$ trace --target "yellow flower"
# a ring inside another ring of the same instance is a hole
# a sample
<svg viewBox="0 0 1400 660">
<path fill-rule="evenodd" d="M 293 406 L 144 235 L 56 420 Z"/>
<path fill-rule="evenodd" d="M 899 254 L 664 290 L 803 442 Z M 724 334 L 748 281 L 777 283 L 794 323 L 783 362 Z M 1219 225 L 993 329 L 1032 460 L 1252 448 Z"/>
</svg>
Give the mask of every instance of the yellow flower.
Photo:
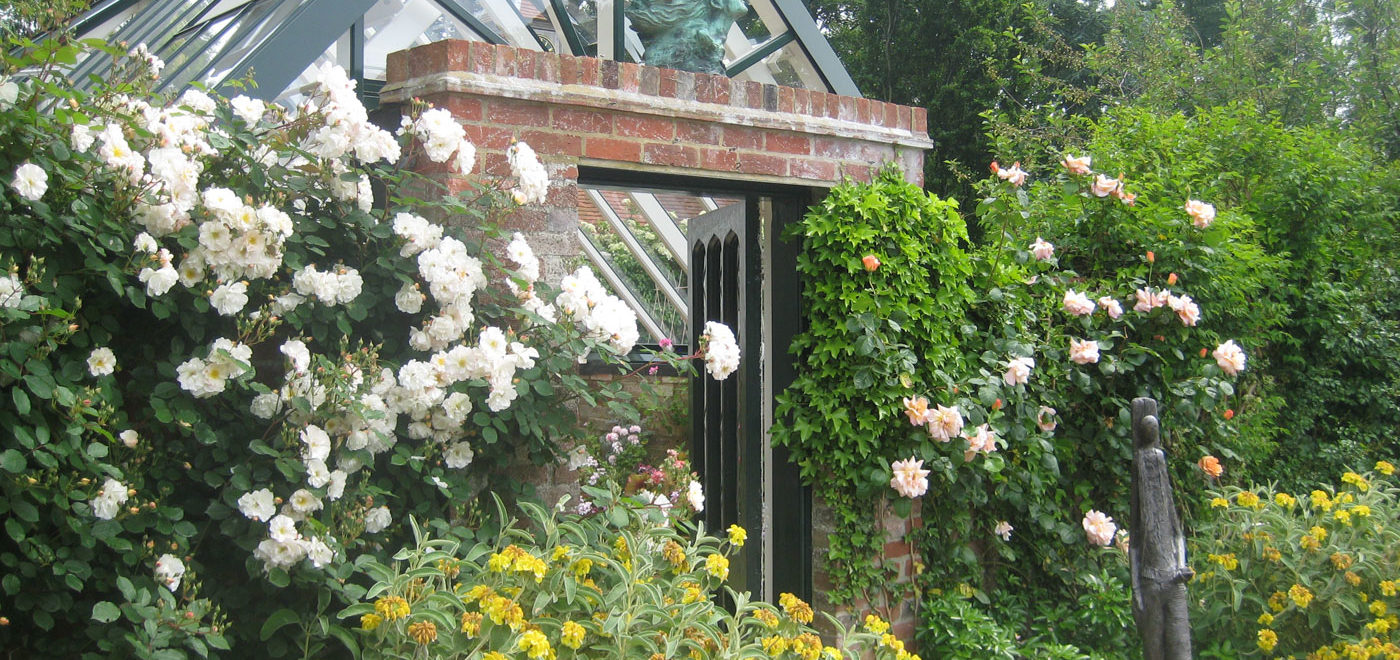
<svg viewBox="0 0 1400 660">
<path fill-rule="evenodd" d="M 889 648 L 898 652 L 904 650 L 904 644 L 902 640 L 900 640 L 890 633 L 886 633 L 881 636 L 879 644 L 882 646 Z"/>
<path fill-rule="evenodd" d="M 668 540 L 664 546 L 662 552 L 663 556 L 674 568 L 678 572 L 685 572 L 689 570 L 690 566 L 686 553 L 683 547 L 673 540 Z"/>
<path fill-rule="evenodd" d="M 1344 575 L 1344 579 L 1352 586 L 1359 586 L 1361 582 L 1360 576 L 1356 573 L 1351 571 L 1347 571 Z"/>
<path fill-rule="evenodd" d="M 1257 622 L 1261 625 L 1268 626 L 1272 624 L 1274 617 L 1272 614 L 1265 612 L 1258 617 Z"/>
<path fill-rule="evenodd" d="M 1259 648 L 1266 652 L 1272 651 L 1276 645 L 1278 640 L 1277 633 L 1269 629 L 1262 629 L 1258 631 L 1258 639 L 1257 643 Z"/>
<path fill-rule="evenodd" d="M 541 660 L 554 657 L 549 641 L 543 633 L 537 630 L 529 630 L 522 634 L 518 642 L 519 649 L 525 652 L 527 656 L 533 660 Z"/>
<path fill-rule="evenodd" d="M 1342 482 L 1354 485 L 1360 492 L 1366 492 L 1369 488 L 1369 483 L 1361 476 L 1353 472 L 1345 472 L 1342 478 Z"/>
<path fill-rule="evenodd" d="M 883 634 L 889 631 L 890 625 L 878 616 L 874 614 L 868 614 L 865 619 L 864 624 L 867 630 L 875 634 Z"/>
<path fill-rule="evenodd" d="M 590 572 L 593 564 L 592 560 L 588 558 L 581 558 L 572 564 L 571 569 L 577 580 L 582 580 L 586 578 Z"/>
<path fill-rule="evenodd" d="M 1227 499 L 1219 497 L 1214 497 L 1210 502 L 1210 506 L 1213 508 L 1228 508 L 1229 502 Z"/>
<path fill-rule="evenodd" d="M 1397 584 L 1395 581 L 1387 580 L 1380 582 L 1379 586 L 1384 596 L 1392 597 L 1397 595 Z"/>
<path fill-rule="evenodd" d="M 799 623 L 804 624 L 811 624 L 814 614 L 810 605 L 790 593 L 781 593 L 779 602 L 788 616 Z"/>
<path fill-rule="evenodd" d="M 565 646 L 576 650 L 580 647 L 584 639 L 586 631 L 580 624 L 572 621 L 566 621 L 561 628 L 561 638 L 560 643 Z"/>
<path fill-rule="evenodd" d="M 704 600 L 704 596 L 699 584 L 692 582 L 683 582 L 680 586 L 686 591 L 682 599 L 682 604 L 687 604 L 696 602 L 700 602 Z"/>
<path fill-rule="evenodd" d="M 834 647 L 827 646 L 823 648 L 823 655 L 830 660 L 845 660 L 842 651 Z"/>
<path fill-rule="evenodd" d="M 464 612 L 461 616 L 461 632 L 465 633 L 469 638 L 479 635 L 483 617 L 480 612 Z"/>
<path fill-rule="evenodd" d="M 1378 618 L 1365 626 L 1370 629 L 1379 634 L 1384 634 L 1390 630 L 1391 626 L 1390 622 L 1384 618 Z"/>
<path fill-rule="evenodd" d="M 1325 541 L 1327 536 L 1327 530 L 1319 526 L 1314 526 L 1309 530 L 1310 534 L 1316 538 L 1321 542 Z"/>
<path fill-rule="evenodd" d="M 789 644 L 788 640 L 780 636 L 770 636 L 762 639 L 762 643 L 765 653 L 773 657 L 779 656 L 787 651 Z"/>
<path fill-rule="evenodd" d="M 1310 501 L 1313 507 L 1325 511 L 1329 511 L 1333 505 L 1329 496 L 1325 491 L 1317 490 L 1313 490 L 1310 494 Z"/>
<path fill-rule="evenodd" d="M 361 619 L 361 628 L 366 631 L 373 631 L 382 623 L 383 619 L 381 616 L 371 613 L 365 613 Z"/>
<path fill-rule="evenodd" d="M 1376 471 L 1388 476 L 1393 475 L 1395 471 L 1395 466 L 1387 461 L 1381 460 L 1376 463 L 1374 467 Z"/>
<path fill-rule="evenodd" d="M 1309 589 L 1298 584 L 1293 584 L 1288 591 L 1288 595 L 1299 608 L 1305 608 L 1310 604 L 1313 599 L 1313 594 Z"/>
<path fill-rule="evenodd" d="M 460 572 L 460 562 L 456 560 L 441 559 L 436 562 L 436 567 L 449 579 L 455 578 Z"/>
<path fill-rule="evenodd" d="M 1370 612 L 1377 617 L 1381 617 L 1385 615 L 1387 611 L 1387 604 L 1383 601 L 1377 600 L 1372 602 L 1369 608 Z"/>
<path fill-rule="evenodd" d="M 1339 552 L 1334 552 L 1329 558 L 1331 562 L 1337 570 L 1345 570 L 1353 564 L 1354 560 L 1350 555 Z"/>
<path fill-rule="evenodd" d="M 1262 556 L 1267 560 L 1274 562 L 1278 562 L 1281 561 L 1281 555 L 1280 551 L 1272 546 L 1266 546 L 1261 552 Z"/>
<path fill-rule="evenodd" d="M 631 556 L 626 538 L 622 536 L 618 536 L 613 544 L 615 556 L 620 560 L 625 561 L 629 560 Z"/>
<path fill-rule="evenodd" d="M 1279 493 L 1275 495 L 1274 500 L 1277 505 L 1284 508 L 1292 508 L 1296 503 L 1296 499 L 1287 493 Z"/>
<path fill-rule="evenodd" d="M 551 558 L 552 561 L 558 561 L 566 557 L 571 551 L 570 547 L 566 545 L 560 545 L 555 548 L 552 553 Z"/>
<path fill-rule="evenodd" d="M 746 541 L 747 533 L 745 529 L 735 524 L 731 524 L 727 530 L 729 542 L 736 547 L 742 547 Z"/>
<path fill-rule="evenodd" d="M 1334 518 L 1345 525 L 1351 526 L 1350 512 L 1340 509 L 1334 512 Z"/>
<path fill-rule="evenodd" d="M 397 596 L 386 596 L 378 599 L 375 603 L 375 610 L 384 620 L 391 621 L 407 617 L 410 613 L 410 608 L 407 602 L 404 598 Z"/>
<path fill-rule="evenodd" d="M 421 645 L 429 644 L 437 640 L 437 630 L 435 624 L 429 621 L 418 621 L 408 626 L 408 634 L 414 641 Z"/>
<path fill-rule="evenodd" d="M 778 627 L 780 623 L 778 616 L 770 610 L 764 609 L 759 609 L 754 612 L 754 617 L 770 629 L 774 629 Z"/>
<path fill-rule="evenodd" d="M 721 580 L 726 580 L 729 573 L 729 560 L 724 556 L 717 554 L 709 554 L 706 560 L 705 570 L 711 575 Z"/>
<path fill-rule="evenodd" d="M 1237 495 L 1236 499 L 1239 504 L 1244 507 L 1248 507 L 1252 508 L 1257 507 L 1260 503 L 1260 499 L 1258 495 L 1251 491 L 1242 491 Z"/>
<path fill-rule="evenodd" d="M 1271 610 L 1275 612 L 1280 612 L 1286 608 L 1287 599 L 1287 595 L 1279 590 L 1273 593 L 1269 599 L 1268 604 Z"/>
<path fill-rule="evenodd" d="M 1351 509 L 1351 513 L 1356 516 L 1363 517 L 1368 517 L 1371 512 L 1367 505 L 1357 505 Z"/>
<path fill-rule="evenodd" d="M 1233 553 L 1223 555 L 1209 554 L 1208 560 L 1221 566 L 1227 570 L 1236 570 L 1238 563 L 1237 559 Z"/>
<path fill-rule="evenodd" d="M 506 656 L 498 652 L 492 651 L 484 654 L 483 660 L 508 660 Z"/>
</svg>

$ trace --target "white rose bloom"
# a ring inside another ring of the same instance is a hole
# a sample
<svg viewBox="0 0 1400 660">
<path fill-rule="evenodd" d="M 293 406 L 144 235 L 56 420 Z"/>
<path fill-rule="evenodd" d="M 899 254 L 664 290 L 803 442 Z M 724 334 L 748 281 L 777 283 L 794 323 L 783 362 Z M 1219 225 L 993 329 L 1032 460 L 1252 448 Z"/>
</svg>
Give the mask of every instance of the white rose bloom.
<svg viewBox="0 0 1400 660">
<path fill-rule="evenodd" d="M 269 538 L 261 542 L 254 553 L 254 557 L 264 562 L 265 569 L 290 567 L 305 556 L 305 546 L 297 539 L 285 541 L 280 541 L 274 538 Z"/>
<path fill-rule="evenodd" d="M 1246 368 L 1246 356 L 1242 349 L 1231 339 L 1216 348 L 1212 354 L 1220 368 L 1228 375 L 1233 376 Z"/>
<path fill-rule="evenodd" d="M 121 432 L 118 437 L 126 448 L 135 448 L 139 442 L 139 436 L 135 430 L 128 429 Z"/>
<path fill-rule="evenodd" d="M 1070 355 L 1070 359 L 1074 362 L 1081 365 L 1096 363 L 1100 360 L 1099 346 L 1097 341 L 1089 340 L 1080 340 L 1075 338 L 1071 338 Z"/>
<path fill-rule="evenodd" d="M 0 277 L 0 307 L 7 308 L 17 308 L 21 305 L 25 293 L 23 283 L 13 274 L 8 274 Z"/>
<path fill-rule="evenodd" d="M 312 563 L 315 568 L 323 568 L 331 562 L 334 558 L 334 551 L 319 537 L 313 537 L 304 543 L 304 545 L 307 557 Z"/>
<path fill-rule="evenodd" d="M 444 454 L 444 461 L 447 467 L 451 469 L 460 469 L 468 467 L 474 458 L 474 453 L 469 443 L 464 441 L 454 443 L 448 447 Z"/>
<path fill-rule="evenodd" d="M 416 283 L 409 282 L 404 284 L 396 294 L 394 299 L 396 307 L 402 312 L 410 314 L 417 314 L 421 309 L 424 296 L 419 290 Z"/>
<path fill-rule="evenodd" d="M 1067 290 L 1063 298 L 1063 306 L 1064 310 L 1072 315 L 1079 316 L 1087 315 L 1093 313 L 1096 307 L 1094 302 L 1089 299 L 1085 294 L 1071 290 Z"/>
<path fill-rule="evenodd" d="M 329 476 L 329 483 L 327 486 L 327 498 L 332 501 L 340 499 L 343 495 L 348 475 L 345 471 L 338 469 L 331 472 Z"/>
<path fill-rule="evenodd" d="M 269 521 L 274 515 L 276 511 L 274 497 L 270 489 L 264 488 L 241 495 L 237 502 L 240 512 L 247 518 L 261 522 Z"/>
<path fill-rule="evenodd" d="M 95 140 L 95 136 L 89 127 L 84 124 L 75 124 L 72 129 L 70 143 L 74 151 L 79 152 L 85 152 L 91 147 Z"/>
<path fill-rule="evenodd" d="M 250 412 L 257 417 L 261 419 L 270 419 L 276 414 L 280 408 L 280 400 L 276 393 L 265 393 L 255 396 L 250 406 Z"/>
<path fill-rule="evenodd" d="M 1032 369 L 1035 365 L 1034 359 L 1027 357 L 1018 357 L 1010 360 L 1003 378 L 1006 385 L 1011 386 L 1027 383 Z"/>
<path fill-rule="evenodd" d="M 314 493 L 306 489 L 297 489 L 289 499 L 289 503 L 293 511 L 299 514 L 305 514 L 313 512 L 322 508 L 322 502 L 316 497 Z"/>
<path fill-rule="evenodd" d="M 284 542 L 289 542 L 298 540 L 300 535 L 296 528 L 296 523 L 290 516 L 278 514 L 272 517 L 269 523 L 269 536 L 274 540 Z"/>
<path fill-rule="evenodd" d="M 714 322 L 707 322 L 702 338 L 702 343 L 707 371 L 717 380 L 722 380 L 726 378 L 738 368 L 740 357 L 740 350 L 732 332 L 725 324 Z"/>
<path fill-rule="evenodd" d="M 110 348 L 106 347 L 99 347 L 91 352 L 87 360 L 87 364 L 89 372 L 94 378 L 111 374 L 115 371 L 116 365 L 116 358 Z"/>
<path fill-rule="evenodd" d="M 456 171 L 462 174 L 469 174 L 474 167 L 476 154 L 476 150 L 473 144 L 466 140 L 462 140 L 459 144 L 456 153 L 454 164 Z"/>
<path fill-rule="evenodd" d="M 264 102 L 260 100 L 250 98 L 243 95 L 239 95 L 230 100 L 230 105 L 235 115 L 244 121 L 247 125 L 256 125 L 266 111 L 266 106 Z"/>
<path fill-rule="evenodd" d="M 186 571 L 184 563 L 176 557 L 167 553 L 158 558 L 155 564 L 154 575 L 157 581 L 173 592 L 178 588 L 180 582 Z"/>
<path fill-rule="evenodd" d="M 237 313 L 242 310 L 248 301 L 247 290 L 248 286 L 246 282 L 235 282 L 221 285 L 214 290 L 210 297 L 210 302 L 213 307 L 220 315 L 229 316 Z"/>
<path fill-rule="evenodd" d="M 392 516 L 389 510 L 386 506 L 380 506 L 368 511 L 365 516 L 365 533 L 377 533 L 389 527 L 392 522 Z"/>
<path fill-rule="evenodd" d="M 48 186 L 47 173 L 39 166 L 26 162 L 16 169 L 12 186 L 20 196 L 29 201 L 37 201 L 44 195 Z"/>
<path fill-rule="evenodd" d="M 120 510 L 121 506 L 128 500 L 128 488 L 116 479 L 107 478 L 102 487 L 90 503 L 94 514 L 98 519 L 112 520 Z"/>
<path fill-rule="evenodd" d="M 18 98 L 19 90 L 18 84 L 11 80 L 7 79 L 0 83 L 0 110 L 7 109 L 15 104 Z"/>
<path fill-rule="evenodd" d="M 460 425 L 465 421 L 468 414 L 472 411 L 473 407 L 472 401 L 467 394 L 460 392 L 455 392 L 447 397 L 443 403 L 443 409 L 449 420 L 456 425 Z"/>
<path fill-rule="evenodd" d="M 308 485 L 314 488 L 319 488 L 328 484 L 330 480 L 330 473 L 325 462 L 319 459 L 311 459 L 306 461 L 305 465 L 307 473 L 307 481 Z"/>
<path fill-rule="evenodd" d="M 166 265 L 159 269 L 144 268 L 140 271 L 138 279 L 146 285 L 147 296 L 155 297 L 162 296 L 172 288 L 180 279 L 179 275 L 173 267 Z"/>
<path fill-rule="evenodd" d="M 310 367 L 310 355 L 309 350 L 301 340 L 287 340 L 279 349 L 290 361 L 294 370 L 298 372 L 304 372 Z"/>
<path fill-rule="evenodd" d="M 704 502 L 703 487 L 698 481 L 692 480 L 689 484 L 686 496 L 689 503 L 693 511 L 701 513 L 704 509 Z"/>
<path fill-rule="evenodd" d="M 133 249 L 141 253 L 154 254 L 158 251 L 159 247 L 155 239 L 148 232 L 141 232 L 135 238 L 133 242 Z"/>
<path fill-rule="evenodd" d="M 308 425 L 300 434 L 300 438 L 305 445 L 304 456 L 307 460 L 324 460 L 329 457 L 331 446 L 329 435 L 317 425 Z"/>
</svg>

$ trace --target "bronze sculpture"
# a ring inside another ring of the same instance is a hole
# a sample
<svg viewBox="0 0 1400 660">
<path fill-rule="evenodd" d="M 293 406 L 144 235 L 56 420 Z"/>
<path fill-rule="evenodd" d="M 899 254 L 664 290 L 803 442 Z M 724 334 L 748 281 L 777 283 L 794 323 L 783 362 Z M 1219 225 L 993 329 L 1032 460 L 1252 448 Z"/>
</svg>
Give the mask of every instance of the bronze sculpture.
<svg viewBox="0 0 1400 660">
<path fill-rule="evenodd" d="M 724 41 L 732 24 L 748 10 L 746 0 L 631 0 L 627 5 L 625 14 L 645 47 L 644 60 L 645 65 L 724 75 Z"/>
<path fill-rule="evenodd" d="M 1134 447 L 1129 551 L 1132 575 L 1133 611 L 1143 642 L 1145 660 L 1189 660 L 1192 656 L 1185 583 L 1194 575 L 1187 563 L 1183 530 L 1174 504 L 1165 454 L 1160 444 L 1157 404 L 1154 399 L 1144 397 L 1133 399 L 1132 410 Z"/>
</svg>

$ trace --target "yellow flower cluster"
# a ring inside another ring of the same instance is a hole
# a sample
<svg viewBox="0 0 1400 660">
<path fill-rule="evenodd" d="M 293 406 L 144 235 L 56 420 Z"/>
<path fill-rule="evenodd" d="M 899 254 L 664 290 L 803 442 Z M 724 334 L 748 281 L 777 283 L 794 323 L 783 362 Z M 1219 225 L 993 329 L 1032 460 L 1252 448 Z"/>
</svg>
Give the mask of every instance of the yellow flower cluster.
<svg viewBox="0 0 1400 660">
<path fill-rule="evenodd" d="M 814 613 L 810 605 L 790 593 L 780 593 L 779 603 L 789 617 L 795 621 L 805 625 L 811 623 L 814 617 Z"/>
<path fill-rule="evenodd" d="M 1330 497 L 1325 491 L 1319 490 L 1312 490 L 1309 497 L 1312 507 L 1324 511 L 1330 511 L 1333 505 Z"/>
<path fill-rule="evenodd" d="M 1281 562 L 1281 552 L 1276 548 L 1272 546 L 1266 546 L 1262 549 L 1261 554 L 1264 559 L 1273 562 Z"/>
<path fill-rule="evenodd" d="M 1351 567 L 1354 561 L 1352 557 L 1346 553 L 1334 552 L 1329 558 L 1331 562 L 1337 570 L 1345 570 Z"/>
<path fill-rule="evenodd" d="M 1270 597 L 1268 602 L 1269 608 L 1275 612 L 1282 612 L 1287 606 L 1287 594 L 1280 591 L 1275 591 Z"/>
<path fill-rule="evenodd" d="M 705 567 L 706 572 L 722 581 L 727 579 L 729 572 L 729 560 L 725 557 L 721 555 L 712 553 L 706 558 Z"/>
<path fill-rule="evenodd" d="M 1359 474 L 1352 472 L 1345 472 L 1342 478 L 1342 482 L 1355 486 L 1358 491 L 1365 492 L 1369 490 L 1369 483 Z"/>
<path fill-rule="evenodd" d="M 499 573 L 511 570 L 522 573 L 528 573 L 533 575 L 537 583 L 541 582 L 548 569 L 548 564 L 544 560 L 513 544 L 508 546 L 499 553 L 492 554 L 487 563 L 488 570 Z"/>
<path fill-rule="evenodd" d="M 728 526 L 727 533 L 729 542 L 736 547 L 742 547 L 746 540 L 747 534 L 745 529 L 735 524 Z"/>
<path fill-rule="evenodd" d="M 408 634 L 415 642 L 421 645 L 427 645 L 437 640 L 437 630 L 435 624 L 430 621 L 419 621 L 408 625 Z"/>
<path fill-rule="evenodd" d="M 532 660 L 553 660 L 556 656 L 546 636 L 538 630 L 528 630 L 518 639 L 518 647 Z"/>
<path fill-rule="evenodd" d="M 512 599 L 496 594 L 492 594 L 481 599 L 480 604 L 481 612 L 496 625 L 508 625 L 513 629 L 517 630 L 523 625 L 525 620 L 522 607 Z"/>
<path fill-rule="evenodd" d="M 580 648 L 585 637 L 586 631 L 583 626 L 573 621 L 566 621 L 561 628 L 561 639 L 560 643 L 564 646 L 576 650 Z"/>
<path fill-rule="evenodd" d="M 410 616 L 410 608 L 408 603 L 404 598 L 397 596 L 387 596 L 377 599 L 374 606 L 376 612 L 383 620 L 392 621 Z"/>
<path fill-rule="evenodd" d="M 378 628 L 383 621 L 382 617 L 373 613 L 367 613 L 361 616 L 361 629 L 368 631 L 372 631 Z"/>
<path fill-rule="evenodd" d="M 878 616 L 873 614 L 868 614 L 865 619 L 864 625 L 867 630 L 875 634 L 882 634 L 887 633 L 890 629 L 890 625 Z"/>
<path fill-rule="evenodd" d="M 1394 465 L 1387 461 L 1381 460 L 1375 464 L 1374 469 L 1384 475 L 1389 476 L 1393 475 L 1396 469 Z"/>
<path fill-rule="evenodd" d="M 1226 499 L 1221 497 L 1213 497 L 1210 502 L 1210 506 L 1213 508 L 1228 508 L 1230 502 Z"/>
<path fill-rule="evenodd" d="M 684 548 L 673 540 L 668 540 L 664 546 L 662 552 L 663 556 L 672 566 L 675 571 L 680 572 L 685 572 L 690 570 L 690 563 Z"/>
<path fill-rule="evenodd" d="M 1238 562 L 1234 552 L 1222 555 L 1212 554 L 1208 554 L 1208 560 L 1213 563 L 1218 564 L 1226 570 L 1236 570 L 1238 566 Z"/>
<path fill-rule="evenodd" d="M 705 597 L 698 583 L 687 581 L 680 584 L 685 593 L 682 599 L 682 603 L 685 604 L 704 601 Z"/>
<path fill-rule="evenodd" d="M 1383 658 L 1387 660 L 1400 660 L 1400 647 L 1391 642 L 1383 642 L 1378 638 L 1372 637 L 1361 643 L 1338 643 L 1320 648 L 1306 657 L 1310 660 L 1368 660 L 1372 658 Z"/>
<path fill-rule="evenodd" d="M 1379 585 L 1383 595 L 1394 597 L 1400 590 L 1397 590 L 1397 582 L 1390 580 L 1380 581 Z"/>
<path fill-rule="evenodd" d="M 753 616 L 768 628 L 773 629 L 777 628 L 781 622 L 778 617 L 773 611 L 765 609 L 756 609 Z"/>
<path fill-rule="evenodd" d="M 464 612 L 461 616 L 461 632 L 465 633 L 469 638 L 475 638 L 480 632 L 483 616 L 480 612 Z"/>
<path fill-rule="evenodd" d="M 1314 597 L 1312 592 L 1307 588 L 1298 584 L 1294 584 L 1289 588 L 1288 593 L 1289 598 L 1300 608 L 1306 608 L 1310 604 Z"/>
<path fill-rule="evenodd" d="M 1236 499 L 1239 505 L 1250 508 L 1261 508 L 1262 504 L 1258 495 L 1251 491 L 1242 491 L 1237 495 Z"/>
<path fill-rule="evenodd" d="M 1258 631 L 1258 639 L 1257 643 L 1259 648 L 1263 651 L 1268 652 L 1272 651 L 1276 646 L 1278 639 L 1277 633 L 1269 629 L 1262 629 Z"/>
<path fill-rule="evenodd" d="M 1278 493 L 1274 496 L 1274 500 L 1277 505 L 1284 508 L 1291 508 L 1296 504 L 1297 499 L 1287 493 Z"/>
</svg>

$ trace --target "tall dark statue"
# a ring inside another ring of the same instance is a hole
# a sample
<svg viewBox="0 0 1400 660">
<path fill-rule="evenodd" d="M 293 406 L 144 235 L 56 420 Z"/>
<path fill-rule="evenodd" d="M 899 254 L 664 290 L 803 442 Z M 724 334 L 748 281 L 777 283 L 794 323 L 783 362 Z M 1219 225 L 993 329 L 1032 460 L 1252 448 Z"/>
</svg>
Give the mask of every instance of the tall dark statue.
<svg viewBox="0 0 1400 660">
<path fill-rule="evenodd" d="M 748 11 L 746 0 L 630 0 L 626 5 L 625 14 L 645 47 L 644 60 L 645 65 L 707 73 L 723 74 L 724 40 L 734 22 Z"/>
<path fill-rule="evenodd" d="M 1187 563 L 1184 536 L 1180 520 L 1174 503 L 1165 454 L 1161 447 L 1156 400 L 1149 398 L 1135 398 L 1132 403 L 1134 448 L 1129 552 L 1132 572 L 1133 612 L 1143 643 L 1145 660 L 1188 660 L 1192 657 L 1186 584 L 1193 574 Z"/>
</svg>

